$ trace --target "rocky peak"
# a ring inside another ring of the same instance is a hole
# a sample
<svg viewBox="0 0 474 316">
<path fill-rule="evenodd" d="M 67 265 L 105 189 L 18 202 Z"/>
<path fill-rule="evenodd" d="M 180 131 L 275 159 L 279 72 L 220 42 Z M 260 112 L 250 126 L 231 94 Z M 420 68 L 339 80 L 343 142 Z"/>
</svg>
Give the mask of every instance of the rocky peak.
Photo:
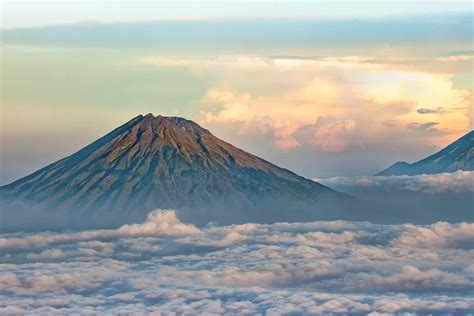
<svg viewBox="0 0 474 316">
<path fill-rule="evenodd" d="M 268 210 L 282 212 L 282 219 L 290 219 L 292 214 L 291 210 L 309 211 L 317 205 L 322 207 L 322 200 L 345 198 L 344 196 L 318 183 L 304 178 L 227 143 L 192 121 L 177 117 L 155 116 L 151 114 L 138 116 L 77 152 L 9 185 L 0 188 L 0 198 L 7 200 L 24 201 L 46 209 L 58 209 L 68 212 L 89 212 L 105 223 L 122 223 L 146 217 L 147 212 L 156 208 L 174 208 L 180 210 L 193 221 L 204 223 L 214 220 L 238 222 L 244 218 L 272 218 Z M 120 218 L 109 218 L 109 214 L 121 211 Z M 254 212 L 264 212 L 257 216 Z"/>
</svg>

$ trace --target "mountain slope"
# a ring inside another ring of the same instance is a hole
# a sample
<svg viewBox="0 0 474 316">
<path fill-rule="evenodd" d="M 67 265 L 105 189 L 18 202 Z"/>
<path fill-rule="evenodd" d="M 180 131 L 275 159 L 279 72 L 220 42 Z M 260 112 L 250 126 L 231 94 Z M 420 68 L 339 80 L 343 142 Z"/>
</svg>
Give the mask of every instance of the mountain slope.
<svg viewBox="0 0 474 316">
<path fill-rule="evenodd" d="M 404 162 L 398 162 L 378 173 L 377 176 L 406 175 L 433 174 L 447 172 L 454 172 L 460 170 L 474 170 L 474 132 L 473 130 L 446 147 L 434 154 L 426 158 L 412 164 Z"/>
<path fill-rule="evenodd" d="M 327 212 L 334 202 L 346 201 L 348 197 L 311 180 L 306 179 L 237 148 L 221 140 L 195 123 L 181 118 L 148 115 L 138 116 L 74 154 L 56 162 L 28 176 L 0 188 L 0 199 L 12 204 L 29 206 L 42 211 L 41 215 L 51 213 L 58 218 L 74 218 L 77 223 L 86 221 L 107 226 L 143 220 L 148 212 L 156 208 L 171 208 L 179 210 L 183 219 L 199 224 L 215 221 L 228 223 L 255 221 L 301 220 L 301 216 L 317 216 L 308 211 L 324 206 Z"/>
</svg>

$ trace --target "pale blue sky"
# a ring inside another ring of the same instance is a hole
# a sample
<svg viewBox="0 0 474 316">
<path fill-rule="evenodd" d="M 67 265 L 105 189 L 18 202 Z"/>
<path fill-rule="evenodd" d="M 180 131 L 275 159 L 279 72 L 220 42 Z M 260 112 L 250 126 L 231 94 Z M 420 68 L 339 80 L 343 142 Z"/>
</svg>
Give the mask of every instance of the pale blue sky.
<svg viewBox="0 0 474 316">
<path fill-rule="evenodd" d="M 409 1 L 405 0 L 399 1 L 266 1 L 147 1 L 82 0 L 57 0 L 43 1 L 39 0 L 21 1 L 6 0 L 2 2 L 2 28 L 8 28 L 27 27 L 88 22 L 135 22 L 140 21 L 204 19 L 223 18 L 306 17 L 329 18 L 381 18 L 391 16 L 423 15 L 440 13 L 444 14 L 464 12 L 472 12 L 472 3 L 468 1 Z"/>
</svg>

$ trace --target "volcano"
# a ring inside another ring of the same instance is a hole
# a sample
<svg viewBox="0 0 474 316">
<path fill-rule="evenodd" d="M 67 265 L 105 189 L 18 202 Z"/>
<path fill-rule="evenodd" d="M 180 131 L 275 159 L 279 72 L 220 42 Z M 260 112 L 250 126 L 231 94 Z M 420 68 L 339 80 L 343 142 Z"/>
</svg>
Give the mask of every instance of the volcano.
<svg viewBox="0 0 474 316">
<path fill-rule="evenodd" d="M 376 176 L 387 176 L 410 175 L 449 173 L 461 170 L 466 171 L 474 171 L 474 131 L 470 131 L 470 132 L 453 142 L 434 154 L 412 164 L 405 162 L 397 162 L 387 168 L 376 174 Z"/>
<path fill-rule="evenodd" d="M 242 150 L 218 138 L 194 122 L 181 118 L 148 114 L 138 116 L 70 156 L 49 165 L 21 179 L 0 188 L 0 197 L 4 206 L 26 218 L 34 215 L 36 224 L 41 217 L 46 222 L 57 222 L 60 218 L 70 226 L 89 226 L 108 227 L 144 220 L 149 212 L 156 208 L 178 210 L 181 219 L 200 225 L 212 222 L 223 224 L 254 222 L 267 222 L 337 218 L 341 202 L 351 200 L 348 196 L 282 168 Z"/>
</svg>

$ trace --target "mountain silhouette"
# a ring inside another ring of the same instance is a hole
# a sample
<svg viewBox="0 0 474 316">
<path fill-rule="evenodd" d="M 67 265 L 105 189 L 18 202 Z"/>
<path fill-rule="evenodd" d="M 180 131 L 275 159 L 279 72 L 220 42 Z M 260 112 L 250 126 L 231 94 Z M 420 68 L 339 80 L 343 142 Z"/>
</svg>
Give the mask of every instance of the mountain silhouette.
<svg viewBox="0 0 474 316">
<path fill-rule="evenodd" d="M 73 226 L 93 226 L 106 227 L 144 220 L 148 212 L 158 208 L 170 208 L 178 210 L 181 219 L 201 225 L 214 221 L 220 224 L 239 223 L 252 221 L 265 222 L 338 218 L 343 204 L 351 200 L 349 196 L 335 191 L 314 181 L 304 178 L 233 146 L 215 136 L 194 122 L 182 118 L 149 115 L 138 116 L 70 156 L 49 165 L 21 179 L 0 188 L 0 198 L 6 206 L 13 210 L 22 208 L 21 216 L 37 216 L 66 222 Z"/>
<path fill-rule="evenodd" d="M 472 131 L 455 141 L 436 153 L 426 158 L 412 164 L 405 162 L 397 162 L 375 175 L 379 176 L 406 175 L 434 174 L 448 172 L 454 172 L 459 170 L 474 171 L 474 131 Z"/>
</svg>

